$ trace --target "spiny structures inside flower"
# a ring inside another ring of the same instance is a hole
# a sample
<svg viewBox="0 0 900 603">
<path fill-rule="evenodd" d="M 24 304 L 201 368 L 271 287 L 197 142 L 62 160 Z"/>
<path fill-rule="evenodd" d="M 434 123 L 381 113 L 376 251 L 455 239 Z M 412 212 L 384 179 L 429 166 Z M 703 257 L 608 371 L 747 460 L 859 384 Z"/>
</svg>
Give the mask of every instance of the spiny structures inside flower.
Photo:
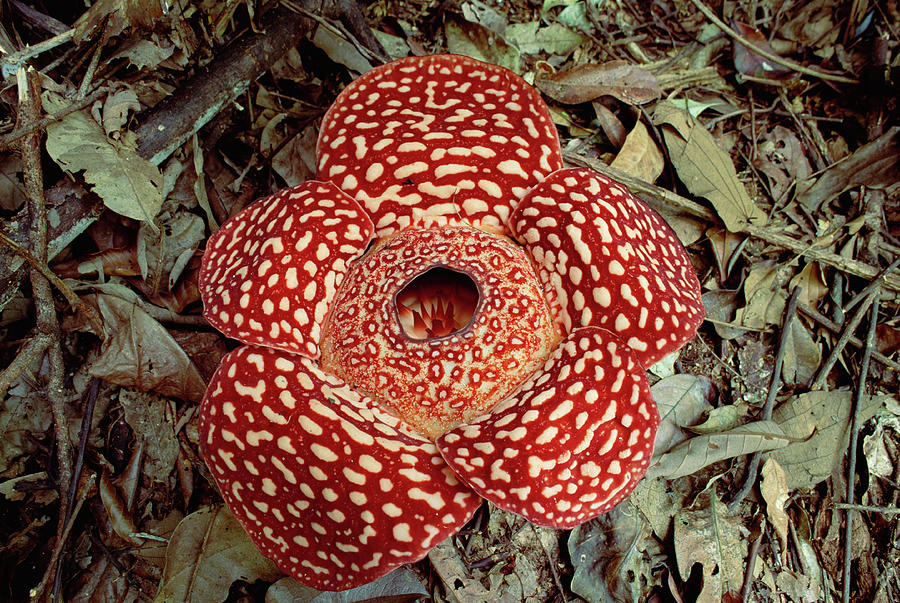
<svg viewBox="0 0 900 603">
<path fill-rule="evenodd" d="M 533 89 L 509 71 L 455 55 L 408 58 L 374 69 L 346 88 L 325 117 L 317 148 L 320 181 L 307 182 L 255 202 L 210 236 L 199 279 L 206 318 L 225 334 L 248 344 L 227 355 L 211 380 L 200 411 L 201 451 L 225 500 L 257 546 L 303 583 L 320 589 L 341 590 L 373 580 L 401 564 L 415 561 L 471 518 L 481 496 L 540 525 L 569 528 L 611 508 L 629 494 L 648 465 L 658 421 L 643 367 L 684 345 L 704 318 L 699 285 L 686 253 L 666 224 L 624 187 L 590 170 L 562 169 L 560 146 L 547 108 Z"/>
<path fill-rule="evenodd" d="M 465 274 L 441 267 L 434 267 L 416 277 L 396 295 L 396 307 L 400 323 L 404 332 L 413 339 L 425 339 L 445 336 L 462 330 L 469 324 L 475 312 L 479 299 L 478 289 L 474 281 Z"/>
</svg>

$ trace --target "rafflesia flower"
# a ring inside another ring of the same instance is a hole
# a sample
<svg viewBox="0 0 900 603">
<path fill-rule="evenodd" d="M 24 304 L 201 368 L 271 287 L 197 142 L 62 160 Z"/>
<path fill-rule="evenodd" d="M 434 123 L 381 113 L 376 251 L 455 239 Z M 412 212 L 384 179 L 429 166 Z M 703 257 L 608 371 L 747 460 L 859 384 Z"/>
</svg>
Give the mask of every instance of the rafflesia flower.
<svg viewBox="0 0 900 603">
<path fill-rule="evenodd" d="M 688 342 L 704 317 L 697 278 L 682 246 L 662 219 L 618 183 L 587 169 L 563 169 L 558 138 L 544 102 L 526 82 L 508 70 L 458 56 L 407 58 L 369 71 L 344 89 L 326 115 L 318 139 L 318 179 L 253 202 L 209 238 L 200 278 L 206 317 L 214 327 L 245 344 L 227 355 L 209 385 L 200 413 L 201 450 L 225 501 L 262 552 L 301 582 L 320 589 L 341 590 L 365 583 L 421 556 L 468 521 L 483 498 L 538 525 L 569 529 L 614 507 L 633 489 L 650 462 L 658 418 L 644 368 Z"/>
</svg>

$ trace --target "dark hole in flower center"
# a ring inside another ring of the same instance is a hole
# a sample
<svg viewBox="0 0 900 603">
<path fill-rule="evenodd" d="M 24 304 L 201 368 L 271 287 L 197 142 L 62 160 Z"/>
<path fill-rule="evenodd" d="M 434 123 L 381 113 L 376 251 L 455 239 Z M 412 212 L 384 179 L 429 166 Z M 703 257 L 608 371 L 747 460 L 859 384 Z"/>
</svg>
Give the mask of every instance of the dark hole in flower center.
<svg viewBox="0 0 900 603">
<path fill-rule="evenodd" d="M 434 267 L 420 274 L 407 284 L 396 296 L 396 307 L 401 328 L 412 339 L 424 339 L 447 336 L 463 329 L 469 324 L 475 312 L 479 299 L 477 284 L 465 273 L 441 267 Z"/>
</svg>

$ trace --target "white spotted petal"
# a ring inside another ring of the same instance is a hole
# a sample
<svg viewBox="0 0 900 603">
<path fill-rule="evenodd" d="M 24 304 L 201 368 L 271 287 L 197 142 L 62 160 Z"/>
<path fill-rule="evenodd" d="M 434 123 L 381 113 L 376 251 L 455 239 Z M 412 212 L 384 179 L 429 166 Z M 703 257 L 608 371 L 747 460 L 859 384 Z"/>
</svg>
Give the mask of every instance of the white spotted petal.
<svg viewBox="0 0 900 603">
<path fill-rule="evenodd" d="M 402 564 L 414 562 L 470 519 L 481 500 L 459 481 L 441 457 L 435 445 L 346 385 L 344 381 L 321 371 L 308 359 L 266 348 L 244 346 L 225 356 L 210 384 L 200 410 L 201 451 L 223 497 L 259 549 L 287 573 L 320 590 L 341 590 L 369 582 Z"/>
<path fill-rule="evenodd" d="M 528 249 L 539 269 L 538 274 L 552 298 L 551 302 L 565 331 L 584 326 L 600 326 L 611 331 L 632 348 L 643 365 L 649 366 L 667 354 L 680 348 L 695 335 L 706 314 L 700 296 L 700 285 L 688 255 L 672 230 L 659 215 L 630 193 L 626 187 L 592 170 L 578 168 L 559 170 L 532 189 L 522 200 L 510 220 L 510 227 L 516 239 Z"/>
<path fill-rule="evenodd" d="M 363 74 L 344 89 L 324 117 L 317 145 L 318 179 L 332 181 L 362 204 L 372 217 L 379 238 L 408 227 L 442 226 L 459 221 L 498 234 L 507 232 L 506 223 L 512 210 L 526 191 L 563 165 L 558 136 L 547 107 L 535 89 L 510 70 L 456 55 L 403 58 Z"/>
<path fill-rule="evenodd" d="M 268 346 L 314 358 L 318 357 L 321 331 L 332 301 L 348 269 L 348 264 L 363 253 L 372 239 L 373 226 L 370 218 L 354 200 L 328 182 L 309 181 L 256 201 L 225 223 L 208 240 L 199 277 L 199 286 L 204 304 L 204 315 L 211 325 L 229 336 L 245 343 Z"/>
<path fill-rule="evenodd" d="M 587 327 L 574 330 L 560 345 L 544 366 L 488 414 L 442 435 L 435 442 L 450 466 L 479 494 L 501 508 L 523 516 L 535 524 L 562 529 L 569 529 L 611 509 L 632 491 L 649 465 L 659 419 L 646 376 L 632 350 L 603 328 Z"/>
</svg>

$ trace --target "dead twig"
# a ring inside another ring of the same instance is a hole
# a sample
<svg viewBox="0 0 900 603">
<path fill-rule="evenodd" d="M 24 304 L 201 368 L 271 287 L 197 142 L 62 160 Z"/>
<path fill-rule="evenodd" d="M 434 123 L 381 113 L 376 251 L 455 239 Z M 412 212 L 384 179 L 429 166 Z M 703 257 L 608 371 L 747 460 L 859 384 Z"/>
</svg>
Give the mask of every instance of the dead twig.
<svg viewBox="0 0 900 603">
<path fill-rule="evenodd" d="M 99 317 L 92 307 L 84 303 L 72 289 L 44 263 L 40 262 L 29 250 L 21 246 L 0 230 L 0 242 L 26 261 L 32 269 L 41 273 L 66 299 L 72 308 L 81 310 L 92 324 L 95 331 L 99 336 L 103 337 L 103 329 Z M 0 392 L 4 391 L 0 387 Z"/>
<path fill-rule="evenodd" d="M 836 503 L 834 506 L 835 509 L 873 512 L 888 515 L 895 515 L 900 514 L 900 508 L 894 507 L 883 507 L 845 503 Z"/>
<path fill-rule="evenodd" d="M 744 38 L 715 15 L 712 10 L 699 0 L 691 0 L 695 7 L 702 13 L 714 24 L 726 34 L 753 52 L 772 62 L 802 74 L 828 81 L 852 84 L 858 84 L 858 80 L 844 76 L 831 74 L 806 67 L 798 63 L 774 54 L 756 46 Z"/>
<path fill-rule="evenodd" d="M 855 392 L 851 417 L 846 500 L 847 504 L 853 505 L 855 498 L 855 479 L 859 425 L 859 409 L 866 392 L 866 386 L 872 349 L 874 348 L 876 339 L 876 328 L 878 321 L 879 299 L 879 290 L 875 289 L 873 295 L 868 333 L 860 366 L 860 373 L 857 388 Z M 842 599 L 843 603 L 850 603 L 851 553 L 851 541 L 854 513 L 851 509 L 846 516 L 844 544 L 843 588 Z"/>
<path fill-rule="evenodd" d="M 793 291 L 786 308 L 777 350 L 774 362 L 772 375 L 761 417 L 762 420 L 770 420 L 773 412 L 775 398 L 780 388 L 781 382 L 780 376 L 793 321 L 796 315 L 802 287 L 797 286 Z M 733 513 L 735 509 L 755 485 L 762 452 L 757 450 L 752 456 L 749 461 L 743 485 L 728 504 L 728 510 Z"/>
<path fill-rule="evenodd" d="M 264 33 L 246 35 L 219 53 L 207 67 L 150 110 L 136 133 L 139 155 L 158 165 L 193 136 L 199 130 L 248 89 L 251 84 L 279 58 L 302 39 L 311 29 L 313 22 L 283 6 L 277 6 L 261 17 L 260 26 Z"/>
<path fill-rule="evenodd" d="M 829 330 L 833 333 L 839 335 L 842 331 L 841 325 L 831 320 L 813 308 L 801 302 L 799 305 L 799 310 L 819 324 Z M 872 359 L 893 370 L 900 371 L 900 364 L 894 360 L 875 350 L 872 350 Z M 857 348 L 862 348 L 865 343 L 853 335 L 847 342 Z"/>
<path fill-rule="evenodd" d="M 73 475 L 73 482 L 76 484 L 80 483 L 91 425 L 93 420 L 93 415 L 99 391 L 100 379 L 94 377 L 91 381 L 91 385 L 87 392 L 87 397 L 84 408 L 79 436 L 79 445 L 74 462 Z M 63 541 L 58 544 L 60 552 L 57 558 L 57 563 L 51 566 L 54 572 L 53 586 L 51 601 L 57 601 L 61 590 L 63 560 L 68 531 L 65 531 Z M 66 525 L 70 525 L 73 517 L 77 512 L 79 504 L 76 500 L 77 488 L 72 488 L 66 501 L 64 514 Z"/>
<path fill-rule="evenodd" d="M 39 269 L 33 267 L 29 270 L 36 316 L 35 332 L 48 356 L 49 372 L 45 391 L 53 414 L 57 443 L 58 481 L 61 500 L 66 498 L 72 485 L 70 459 L 71 453 L 66 412 L 66 399 L 64 395 L 64 376 L 65 372 L 61 344 L 61 335 L 50 282 Z M 48 229 L 43 186 L 43 175 L 41 163 L 41 131 L 35 131 L 21 139 L 21 152 L 28 211 L 31 222 L 30 233 L 31 254 L 39 264 L 46 264 L 48 255 Z M 22 123 L 34 123 L 40 118 L 40 76 L 35 69 L 21 67 L 17 74 L 20 99 L 18 121 Z M 61 512 L 57 532 L 57 547 L 70 526 Z M 43 592 L 44 583 L 39 592 Z"/>
<path fill-rule="evenodd" d="M 845 326 L 838 340 L 835 344 L 828 357 L 816 376 L 811 382 L 809 386 L 810 391 L 820 390 L 824 386 L 830 371 L 836 363 L 847 344 L 857 328 L 869 307 L 880 294 L 880 289 L 876 288 L 869 293 L 869 294 Z"/>
<path fill-rule="evenodd" d="M 107 90 L 103 89 L 97 89 L 83 98 L 73 102 L 65 108 L 54 114 L 43 118 L 33 123 L 24 125 L 16 129 L 0 139 L 0 152 L 9 149 L 14 143 L 24 136 L 37 131 L 42 131 L 49 125 L 72 113 L 86 108 L 107 94 Z"/>
</svg>

